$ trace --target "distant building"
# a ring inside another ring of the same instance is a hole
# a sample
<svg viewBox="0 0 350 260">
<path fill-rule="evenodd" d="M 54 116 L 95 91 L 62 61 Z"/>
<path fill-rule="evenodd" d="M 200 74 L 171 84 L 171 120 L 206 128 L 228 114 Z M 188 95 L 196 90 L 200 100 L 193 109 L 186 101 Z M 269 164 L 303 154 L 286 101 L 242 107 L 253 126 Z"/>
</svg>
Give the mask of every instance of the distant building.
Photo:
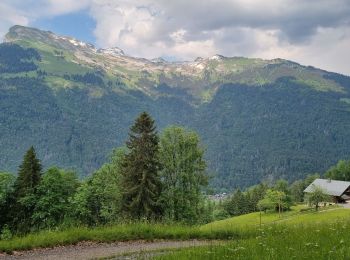
<svg viewBox="0 0 350 260">
<path fill-rule="evenodd" d="M 208 195 L 208 199 L 214 201 L 221 201 L 227 198 L 228 197 L 227 193 L 223 192 L 225 193 L 223 193 L 212 195 Z"/>
<path fill-rule="evenodd" d="M 312 193 L 313 191 L 313 187 L 316 186 L 321 188 L 324 192 L 325 193 L 330 196 L 333 197 L 334 202 L 345 202 L 345 201 L 350 199 L 350 182 L 346 181 L 340 181 L 328 179 L 316 179 L 303 191 L 306 193 Z"/>
</svg>

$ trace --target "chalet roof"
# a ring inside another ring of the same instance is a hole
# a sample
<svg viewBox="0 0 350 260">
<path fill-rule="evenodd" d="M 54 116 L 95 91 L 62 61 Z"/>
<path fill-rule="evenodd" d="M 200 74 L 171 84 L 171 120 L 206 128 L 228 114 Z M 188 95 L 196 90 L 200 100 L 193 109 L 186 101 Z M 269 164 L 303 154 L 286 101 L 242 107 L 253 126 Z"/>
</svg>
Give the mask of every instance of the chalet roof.
<svg viewBox="0 0 350 260">
<path fill-rule="evenodd" d="M 313 185 L 317 186 L 324 190 L 325 193 L 332 196 L 341 196 L 347 189 L 350 185 L 350 182 L 344 181 L 339 181 L 327 179 L 316 179 L 303 191 L 310 194 L 313 190 Z"/>
</svg>

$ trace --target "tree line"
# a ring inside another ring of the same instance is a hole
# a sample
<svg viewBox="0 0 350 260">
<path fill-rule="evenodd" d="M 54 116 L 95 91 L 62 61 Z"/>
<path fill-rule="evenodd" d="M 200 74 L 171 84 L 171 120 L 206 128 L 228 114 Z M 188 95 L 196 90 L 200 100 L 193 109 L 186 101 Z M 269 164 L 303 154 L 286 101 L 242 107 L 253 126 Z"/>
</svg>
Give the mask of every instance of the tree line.
<svg viewBox="0 0 350 260">
<path fill-rule="evenodd" d="M 257 211 L 287 211 L 293 204 L 307 201 L 303 191 L 314 179 L 319 178 L 319 174 L 308 175 L 305 179 L 296 181 L 290 184 L 286 180 L 280 179 L 273 183 L 261 183 L 250 187 L 243 191 L 237 189 L 226 199 L 215 204 L 203 192 L 208 184 L 204 151 L 197 133 L 178 126 L 170 126 L 158 134 L 154 120 L 145 112 L 138 116 L 131 128 L 125 146 L 114 149 L 108 161 L 86 179 L 81 182 L 74 171 L 51 167 L 44 171 L 33 146 L 27 151 L 19 168 L 17 176 L 10 173 L 0 173 L 0 228 L 2 237 L 7 237 L 13 234 L 21 234 L 43 229 L 61 228 L 78 225 L 92 226 L 133 221 L 154 221 L 177 222 L 189 224 L 205 223 L 215 219 L 221 219 Z M 326 172 L 324 176 L 337 180 L 350 180 L 350 161 L 341 160 Z M 316 190 L 310 198 L 317 207 L 319 202 L 326 198 L 321 191 Z"/>
<path fill-rule="evenodd" d="M 9 173 L 0 173 L 0 227 L 3 234 L 20 234 L 42 229 L 53 228 L 82 224 L 91 226 L 129 221 L 164 221 L 194 224 L 208 221 L 210 205 L 203 193 L 203 189 L 207 186 L 206 163 L 203 158 L 204 152 L 198 134 L 178 126 L 169 126 L 158 136 L 154 120 L 145 112 L 139 115 L 134 124 L 130 129 L 129 137 L 124 147 L 116 148 L 110 157 L 109 161 L 85 180 L 80 181 L 75 172 L 52 167 L 44 171 L 33 146 L 27 151 L 19 168 L 17 177 Z"/>
<path fill-rule="evenodd" d="M 293 204 L 302 203 L 307 203 L 315 206 L 316 210 L 319 208 L 319 203 L 328 201 L 331 202 L 331 198 L 319 187 L 314 187 L 313 192 L 307 195 L 303 191 L 316 179 L 321 177 L 321 175 L 317 173 L 314 174 L 310 174 L 304 179 L 297 180 L 291 183 L 286 180 L 282 179 L 277 180 L 274 184 L 262 183 L 250 187 L 243 191 L 239 189 L 235 190 L 230 196 L 219 203 L 214 211 L 214 219 L 220 219 L 255 212 L 261 210 L 266 212 L 268 210 L 282 211 L 289 210 Z M 327 178 L 335 180 L 350 181 L 350 160 L 340 160 L 337 164 L 331 167 L 323 174 L 323 178 Z"/>
<path fill-rule="evenodd" d="M 262 183 L 250 187 L 243 191 L 239 189 L 235 190 L 232 194 L 217 204 L 214 211 L 214 219 L 223 219 L 228 217 L 240 215 L 258 211 L 277 211 L 281 212 L 289 210 L 291 206 L 300 203 L 307 203 L 315 206 L 317 211 L 320 202 L 330 201 L 330 199 L 324 192 L 316 186 L 314 192 L 306 195 L 304 191 L 316 178 L 320 178 L 320 174 L 316 173 L 314 174 L 310 174 L 304 179 L 297 180 L 291 183 L 283 179 L 279 179 L 273 183 Z M 341 161 L 335 166 L 330 168 L 324 175 L 326 177 L 331 177 L 336 180 L 342 180 L 339 176 L 343 176 L 345 173 L 343 168 L 339 167 L 339 165 L 344 166 L 344 163 L 350 166 L 350 162 Z M 342 174 L 336 175 L 333 172 L 342 172 Z"/>
</svg>

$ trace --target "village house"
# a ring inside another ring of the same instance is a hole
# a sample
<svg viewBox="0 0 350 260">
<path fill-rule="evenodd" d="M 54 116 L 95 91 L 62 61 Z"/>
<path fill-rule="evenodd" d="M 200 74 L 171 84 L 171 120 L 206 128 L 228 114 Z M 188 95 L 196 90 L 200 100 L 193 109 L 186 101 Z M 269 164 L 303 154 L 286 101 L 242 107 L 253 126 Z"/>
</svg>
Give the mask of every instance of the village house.
<svg viewBox="0 0 350 260">
<path fill-rule="evenodd" d="M 326 194 L 332 197 L 334 202 L 338 203 L 342 203 L 348 200 L 350 200 L 350 182 L 346 181 L 342 181 L 327 179 L 316 179 L 303 191 L 306 193 L 312 193 L 314 189 L 315 186 L 320 187 L 324 192 Z"/>
</svg>

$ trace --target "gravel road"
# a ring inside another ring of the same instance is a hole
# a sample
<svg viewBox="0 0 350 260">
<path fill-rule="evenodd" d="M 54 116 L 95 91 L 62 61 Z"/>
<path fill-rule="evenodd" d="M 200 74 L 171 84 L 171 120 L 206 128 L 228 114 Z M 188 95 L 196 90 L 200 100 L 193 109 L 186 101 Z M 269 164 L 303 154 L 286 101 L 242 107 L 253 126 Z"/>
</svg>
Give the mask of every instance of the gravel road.
<svg viewBox="0 0 350 260">
<path fill-rule="evenodd" d="M 0 259 L 3 260 L 22 259 L 31 260 L 58 259 L 62 260 L 69 259 L 74 259 L 78 260 L 87 259 L 96 259 L 104 257 L 110 257 L 114 259 L 137 259 L 141 257 L 140 253 L 146 252 L 145 256 L 153 254 L 146 253 L 153 250 L 170 249 L 189 247 L 213 244 L 217 242 L 215 241 L 186 240 L 188 241 L 155 241 L 151 242 L 141 241 L 119 242 L 111 243 L 102 243 L 84 242 L 74 245 L 65 246 L 16 252 L 11 255 L 3 254 L 0 253 Z M 122 256 L 127 254 L 130 256 Z M 147 258 L 146 256 L 141 258 Z"/>
</svg>

